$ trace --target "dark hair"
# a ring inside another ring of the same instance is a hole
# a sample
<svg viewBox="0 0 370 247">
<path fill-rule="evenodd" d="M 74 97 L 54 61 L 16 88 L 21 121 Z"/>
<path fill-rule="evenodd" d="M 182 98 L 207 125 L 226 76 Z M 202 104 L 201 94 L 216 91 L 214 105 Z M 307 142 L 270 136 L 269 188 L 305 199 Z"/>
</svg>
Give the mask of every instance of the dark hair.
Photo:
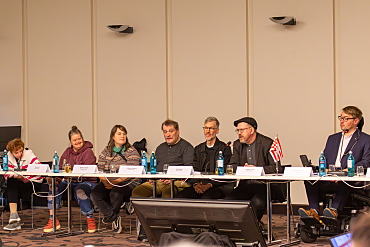
<svg viewBox="0 0 370 247">
<path fill-rule="evenodd" d="M 6 147 L 7 150 L 12 153 L 15 151 L 20 150 L 18 149 L 24 148 L 24 144 L 22 140 L 20 139 L 14 139 L 10 141 L 9 141 Z"/>
<path fill-rule="evenodd" d="M 127 131 L 125 127 L 121 125 L 115 125 L 112 129 L 110 135 L 110 139 L 107 146 L 111 157 L 113 157 L 113 148 L 115 145 L 115 143 L 113 139 L 114 136 L 117 131 L 117 129 L 119 129 L 125 133 L 127 136 Z M 126 150 L 131 147 L 131 144 L 130 144 L 128 139 L 126 135 L 126 142 L 123 146 L 125 147 L 125 151 Z"/>
<path fill-rule="evenodd" d="M 170 119 L 168 119 L 162 123 L 161 129 L 163 130 L 163 127 L 164 125 L 167 126 L 173 125 L 176 131 L 179 130 L 179 126 L 178 122 L 175 121 Z"/>
<path fill-rule="evenodd" d="M 71 142 L 71 137 L 72 135 L 79 134 L 81 137 L 84 143 L 84 139 L 83 136 L 81 132 L 77 127 L 78 126 L 72 126 L 72 127 L 68 134 L 69 139 Z"/>
</svg>

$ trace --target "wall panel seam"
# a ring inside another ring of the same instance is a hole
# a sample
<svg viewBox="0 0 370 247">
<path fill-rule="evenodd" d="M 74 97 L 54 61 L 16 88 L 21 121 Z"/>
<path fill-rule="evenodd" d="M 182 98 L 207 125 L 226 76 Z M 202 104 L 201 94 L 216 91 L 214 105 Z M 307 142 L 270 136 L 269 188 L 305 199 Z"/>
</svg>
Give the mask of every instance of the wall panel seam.
<svg viewBox="0 0 370 247">
<path fill-rule="evenodd" d="M 97 4 L 96 0 L 91 0 L 91 53 L 92 85 L 92 131 L 94 146 L 98 148 L 98 106 L 97 102 L 98 98 L 97 85 L 97 8 Z M 95 147 L 94 152 L 96 155 L 98 151 L 97 151 Z"/>
<path fill-rule="evenodd" d="M 173 55 L 172 46 L 172 0 L 165 0 L 165 20 L 166 32 L 165 30 L 166 36 L 166 92 L 167 118 L 172 118 L 173 116 L 173 64 L 172 53 Z"/>
<path fill-rule="evenodd" d="M 28 1 L 26 0 L 22 0 L 22 59 L 23 81 L 23 140 L 26 146 L 29 146 L 29 107 L 28 92 L 29 94 L 28 85 L 28 22 L 27 7 Z"/>
</svg>

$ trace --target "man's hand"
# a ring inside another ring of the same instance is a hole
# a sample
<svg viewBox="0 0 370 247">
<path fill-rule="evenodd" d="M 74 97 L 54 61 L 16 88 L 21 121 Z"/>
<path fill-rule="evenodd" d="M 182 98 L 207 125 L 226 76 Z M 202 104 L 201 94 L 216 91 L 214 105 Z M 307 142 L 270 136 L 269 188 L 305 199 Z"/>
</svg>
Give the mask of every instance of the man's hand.
<svg viewBox="0 0 370 247">
<path fill-rule="evenodd" d="M 200 183 L 196 183 L 193 187 L 198 194 L 203 194 L 204 193 L 202 187 L 203 186 L 201 182 Z"/>
<path fill-rule="evenodd" d="M 152 185 L 153 185 L 153 180 L 149 180 L 148 182 Z"/>
<path fill-rule="evenodd" d="M 160 180 L 163 184 L 167 185 L 171 183 L 171 180 L 160 179 L 162 180 Z"/>
<path fill-rule="evenodd" d="M 248 163 L 245 163 L 244 167 L 256 167 L 253 165 L 248 165 Z"/>
</svg>

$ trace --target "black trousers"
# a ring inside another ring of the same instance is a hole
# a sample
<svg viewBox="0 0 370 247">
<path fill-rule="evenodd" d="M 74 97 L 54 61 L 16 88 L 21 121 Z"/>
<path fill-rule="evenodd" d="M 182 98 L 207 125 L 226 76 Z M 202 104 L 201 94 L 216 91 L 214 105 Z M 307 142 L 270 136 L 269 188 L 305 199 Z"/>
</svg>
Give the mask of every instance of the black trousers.
<svg viewBox="0 0 370 247">
<path fill-rule="evenodd" d="M 114 187 L 111 189 L 106 189 L 103 183 L 99 182 L 92 191 L 90 196 L 95 206 L 99 208 L 104 216 L 110 218 L 115 215 L 118 215 L 121 206 L 124 200 L 124 197 L 130 197 L 134 186 L 130 184 L 124 187 Z"/>
<path fill-rule="evenodd" d="M 25 200 L 26 201 L 30 201 L 31 199 L 31 195 L 33 192 L 32 183 L 30 182 L 25 183 L 20 180 L 16 178 L 9 178 L 7 181 L 7 188 L 5 194 L 5 195 L 8 199 L 9 204 L 10 203 L 18 203 L 19 199 Z M 35 190 L 39 191 L 41 187 L 41 183 L 34 182 Z"/>
<path fill-rule="evenodd" d="M 222 199 L 233 190 L 234 184 L 235 183 L 226 183 L 223 185 L 211 187 L 202 194 L 197 193 L 193 187 L 188 187 L 177 193 L 175 197 L 177 198 L 181 198 L 202 199 Z"/>
<path fill-rule="evenodd" d="M 267 193 L 266 184 L 262 183 L 261 181 L 241 180 L 238 187 L 225 197 L 225 200 L 250 200 L 253 209 L 257 218 L 259 222 L 266 211 L 267 205 Z"/>
<path fill-rule="evenodd" d="M 342 211 L 347 200 L 350 195 L 351 188 L 342 182 L 336 182 L 338 183 L 327 181 L 321 181 L 316 183 L 312 185 L 307 181 L 304 182 L 309 203 L 309 207 L 314 209 L 319 210 L 320 197 L 323 197 L 325 193 L 336 193 L 331 206 L 339 211 Z"/>
</svg>

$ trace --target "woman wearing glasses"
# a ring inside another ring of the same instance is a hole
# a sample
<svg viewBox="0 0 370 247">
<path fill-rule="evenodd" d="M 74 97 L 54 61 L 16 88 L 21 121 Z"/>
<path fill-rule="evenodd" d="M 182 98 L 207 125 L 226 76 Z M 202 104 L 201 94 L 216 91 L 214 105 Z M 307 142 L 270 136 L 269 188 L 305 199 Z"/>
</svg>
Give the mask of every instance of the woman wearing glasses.
<svg viewBox="0 0 370 247">
<path fill-rule="evenodd" d="M 10 174 L 5 174 L 4 176 L 7 181 L 7 188 L 6 193 L 8 200 L 10 209 L 10 213 L 9 224 L 3 228 L 10 231 L 21 229 L 20 218 L 17 212 L 17 203 L 20 198 L 29 201 L 33 190 L 31 181 L 33 182 L 36 190 L 40 188 L 43 178 L 39 176 L 24 176 L 14 173 Z M 35 155 L 31 149 L 24 148 L 24 142 L 20 139 L 14 139 L 8 143 L 6 148 L 8 151 L 8 170 L 13 171 L 19 169 L 25 170 L 31 164 L 38 164 L 40 163 L 38 159 Z"/>
<path fill-rule="evenodd" d="M 120 233 L 122 229 L 121 222 L 121 218 L 119 215 L 119 211 L 125 197 L 130 197 L 132 191 L 139 183 L 139 179 L 135 178 L 124 178 L 126 177 L 112 178 L 100 177 L 100 183 L 93 189 L 91 196 L 92 200 L 96 206 L 100 209 L 104 216 L 103 223 L 112 223 L 113 228 L 115 233 Z M 127 131 L 125 127 L 121 125 L 116 125 L 111 129 L 110 138 L 108 144 L 99 156 L 98 163 L 99 170 L 106 170 L 117 171 L 121 165 L 140 165 L 140 156 L 136 149 L 129 143 L 127 136 Z"/>
</svg>

